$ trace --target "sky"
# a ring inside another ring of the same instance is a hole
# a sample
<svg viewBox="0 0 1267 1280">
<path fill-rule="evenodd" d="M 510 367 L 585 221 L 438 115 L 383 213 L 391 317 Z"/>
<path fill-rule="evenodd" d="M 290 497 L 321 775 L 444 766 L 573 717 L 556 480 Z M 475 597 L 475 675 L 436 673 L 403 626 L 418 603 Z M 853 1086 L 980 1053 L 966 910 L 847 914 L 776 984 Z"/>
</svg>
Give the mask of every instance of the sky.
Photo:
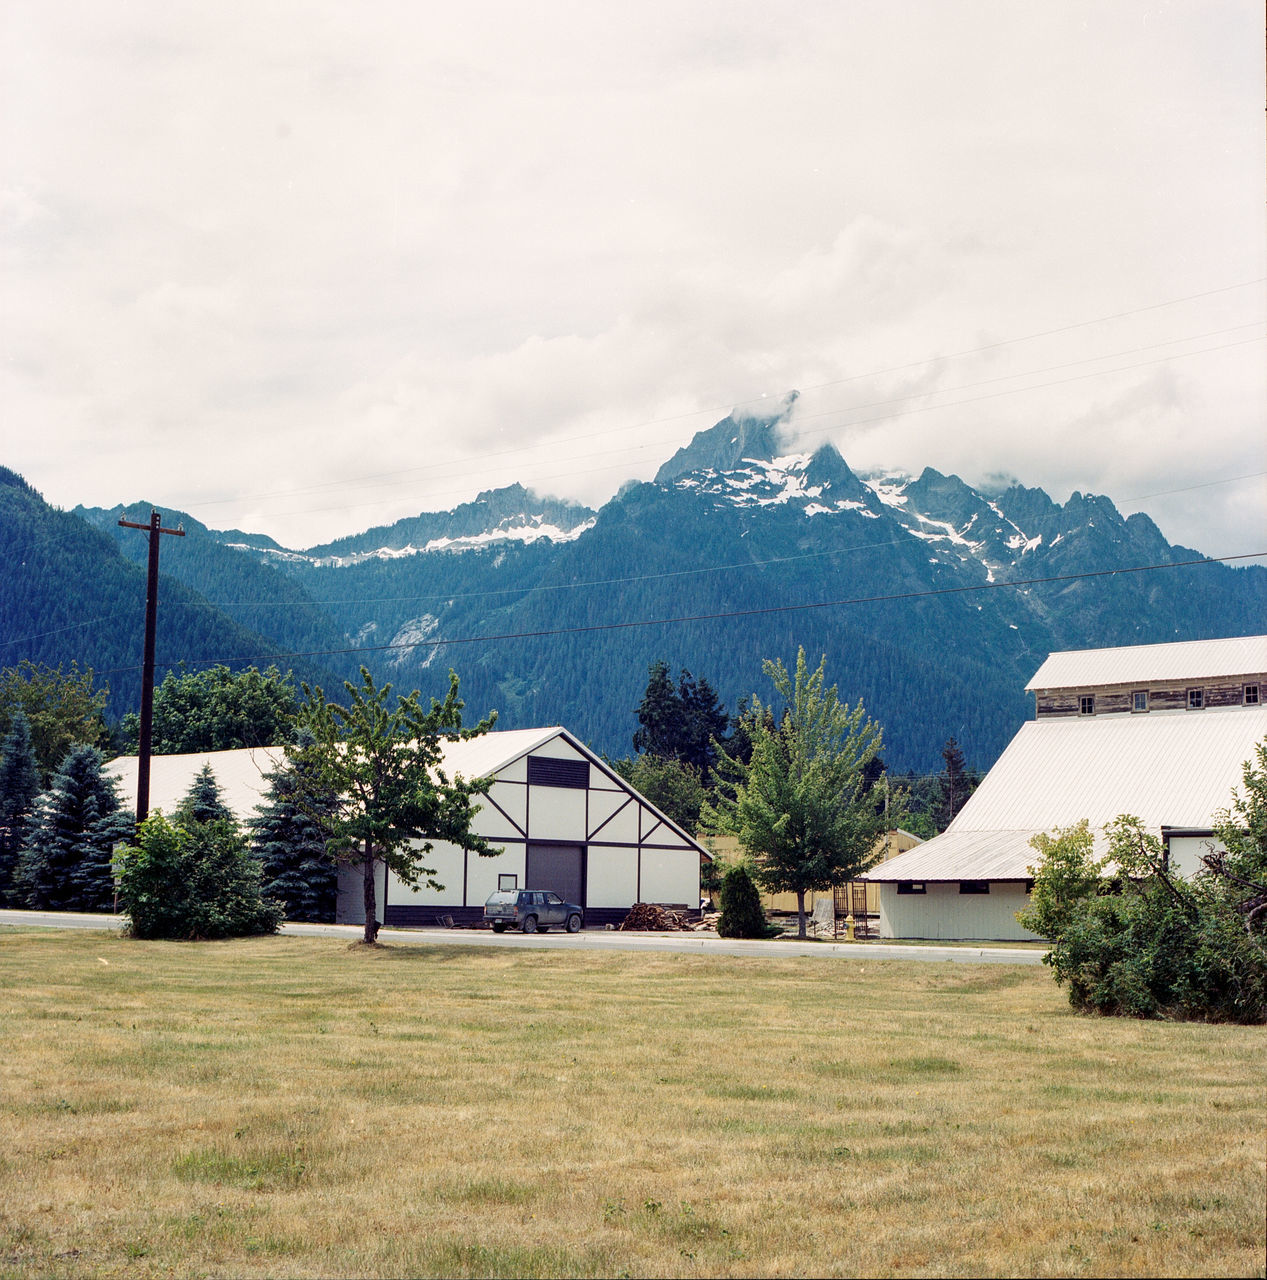
<svg viewBox="0 0 1267 1280">
<path fill-rule="evenodd" d="M 954 472 L 975 485 L 1019 480 L 1064 501 L 1073 490 L 1106 494 L 1125 512 L 1146 509 L 1170 539 L 1215 556 L 1267 551 L 1267 236 L 1265 232 L 1263 14 L 1257 0 L 1028 4 L 1005 0 L 646 0 L 642 3 L 259 0 L 6 0 L 0 18 L 0 458 L 60 507 L 146 501 L 301 548 L 515 483 L 597 506 L 728 412 L 798 391 L 795 445 L 834 441 L 855 470 Z"/>
</svg>

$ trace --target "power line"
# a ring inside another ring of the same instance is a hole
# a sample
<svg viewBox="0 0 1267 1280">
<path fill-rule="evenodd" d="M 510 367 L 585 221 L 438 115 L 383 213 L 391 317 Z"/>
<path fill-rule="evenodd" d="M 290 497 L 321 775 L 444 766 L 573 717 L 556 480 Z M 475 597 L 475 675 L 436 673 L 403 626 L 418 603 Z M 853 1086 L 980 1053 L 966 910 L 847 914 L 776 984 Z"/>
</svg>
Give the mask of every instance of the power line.
<svg viewBox="0 0 1267 1280">
<path fill-rule="evenodd" d="M 865 406 L 852 406 L 819 412 L 816 417 L 842 415 L 842 420 L 825 426 L 798 431 L 798 436 L 826 435 L 843 427 L 855 427 L 896 420 L 904 417 L 983 402 L 1003 397 L 1060 386 L 1085 379 L 1132 371 L 1168 362 L 1262 342 L 1260 335 L 1235 342 L 1220 344 L 1187 352 L 1180 352 L 1150 360 L 1103 370 L 1096 370 L 1063 378 L 940 403 L 915 407 L 846 421 L 843 416 Z M 384 506 L 396 501 L 395 496 L 354 503 L 343 503 L 321 508 L 300 508 L 274 513 L 279 517 L 349 511 Z M 594 475 L 627 467 L 630 462 L 624 461 L 594 467 L 548 472 L 547 478 L 551 480 Z M 619 453 L 639 452 L 661 442 L 649 441 L 615 450 L 607 450 L 577 457 L 604 457 Z M 945 393 L 960 388 L 946 388 L 916 393 L 898 400 L 913 399 Z M 432 494 L 433 498 L 459 495 L 467 490 L 455 489 Z M 1008 376 L 1015 377 L 1033 376 L 1044 369 Z M 1090 359 L 1107 359 L 1116 357 L 1093 357 Z"/>
<path fill-rule="evenodd" d="M 1020 336 L 854 375 L 804 386 L 804 391 L 815 391 L 908 370 L 1077 330 L 1239 290 L 1264 282 L 1267 277 L 1258 278 Z M 555 448 L 568 444 L 700 417 L 710 413 L 728 414 L 735 408 L 759 404 L 767 397 L 759 396 L 734 402 L 729 406 L 714 406 L 648 420 L 618 428 L 611 428 L 549 440 L 537 445 L 524 446 L 483 453 L 484 460 L 521 454 L 543 447 Z M 348 478 L 259 495 L 258 502 L 347 487 Z M 437 463 L 408 469 L 366 474 L 351 479 L 354 484 L 434 471 Z M 237 497 L 208 500 L 190 505 L 190 510 L 239 502 Z M 319 511 L 345 509 L 345 507 L 315 509 Z"/>
<path fill-rule="evenodd" d="M 281 652 L 231 657 L 164 660 L 162 666 L 234 664 L 267 660 L 355 655 L 403 649 L 438 648 L 448 645 L 461 645 L 540 638 L 696 622 L 700 622 L 898 601 L 1025 587 L 1260 558 L 1267 556 L 1267 551 L 1261 551 L 1142 566 L 1132 566 L 1071 574 L 813 602 L 807 602 L 675 617 L 630 620 L 520 632 L 430 640 L 391 642 L 379 645 L 317 650 Z M 98 672 L 103 675 L 139 670 L 138 664 Z"/>
<path fill-rule="evenodd" d="M 414 602 L 440 599 L 447 600 L 481 598 L 511 595 L 524 597 L 541 592 L 570 591 L 599 586 L 622 585 L 801 562 L 839 555 L 849 555 L 908 544 L 910 534 L 903 538 L 760 560 L 755 560 L 579 582 L 540 584 L 529 587 L 490 589 L 478 591 L 438 591 L 389 597 L 313 599 L 308 603 L 323 606 L 343 606 Z M 1136 502 L 1152 497 L 1170 495 L 1264 476 L 1267 472 L 1256 472 L 1118 500 L 1122 502 Z M 213 601 L 207 602 L 220 607 L 294 607 L 294 601 Z M 198 607 L 201 602 L 185 602 L 185 607 Z"/>
</svg>

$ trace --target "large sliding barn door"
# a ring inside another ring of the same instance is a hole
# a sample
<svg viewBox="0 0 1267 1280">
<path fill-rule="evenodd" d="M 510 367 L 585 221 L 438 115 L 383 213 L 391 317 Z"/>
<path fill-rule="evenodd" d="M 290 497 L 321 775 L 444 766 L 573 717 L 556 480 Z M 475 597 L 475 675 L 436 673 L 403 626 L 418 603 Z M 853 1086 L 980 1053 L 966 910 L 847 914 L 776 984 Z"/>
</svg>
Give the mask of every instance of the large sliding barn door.
<svg viewBox="0 0 1267 1280">
<path fill-rule="evenodd" d="M 584 906 L 585 873 L 585 848 L 580 845 L 528 844 L 525 889 L 553 890 L 566 901 Z"/>
</svg>

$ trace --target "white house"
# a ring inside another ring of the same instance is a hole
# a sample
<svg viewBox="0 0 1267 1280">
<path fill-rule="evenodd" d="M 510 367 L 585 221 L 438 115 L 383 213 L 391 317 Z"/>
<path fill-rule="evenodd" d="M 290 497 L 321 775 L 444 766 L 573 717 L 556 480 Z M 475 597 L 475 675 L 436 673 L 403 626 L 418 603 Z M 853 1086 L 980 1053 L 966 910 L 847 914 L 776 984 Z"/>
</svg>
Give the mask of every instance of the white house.
<svg viewBox="0 0 1267 1280">
<path fill-rule="evenodd" d="M 1242 765 L 1267 735 L 1267 712 L 1260 695 L 1267 678 L 1267 636 L 1051 654 L 1026 688 L 1035 695 L 1036 719 L 1025 724 L 944 834 L 871 870 L 867 878 L 880 886 L 880 933 L 885 937 L 1000 940 L 1032 938 L 1014 919 L 1026 903 L 1036 853 L 1029 843 L 1034 835 L 1088 819 L 1102 851 L 1104 826 L 1121 813 L 1135 815 L 1163 842 L 1171 867 L 1183 875 L 1198 871 L 1215 820 L 1242 782 Z"/>
<path fill-rule="evenodd" d="M 585 907 L 587 925 L 619 922 L 636 901 L 695 906 L 699 900 L 699 861 L 706 851 L 562 727 L 495 732 L 445 746 L 443 765 L 450 776 L 493 778 L 472 827 L 501 851 L 486 858 L 440 842 L 425 859 L 444 889 L 411 888 L 394 877 L 379 878 L 377 895 L 379 915 L 386 925 L 431 925 L 443 914 L 460 923 L 479 919 L 488 894 L 505 887 L 550 889 Z M 265 776 L 283 756 L 281 747 L 156 757 L 151 760 L 151 808 L 172 812 L 204 764 L 210 764 L 229 808 L 243 822 L 253 816 L 267 786 Z M 340 874 L 336 920 L 343 923 L 364 923 L 364 909 L 360 871 L 349 868 Z M 121 757 L 106 766 L 127 793 L 135 794 L 137 758 Z"/>
</svg>

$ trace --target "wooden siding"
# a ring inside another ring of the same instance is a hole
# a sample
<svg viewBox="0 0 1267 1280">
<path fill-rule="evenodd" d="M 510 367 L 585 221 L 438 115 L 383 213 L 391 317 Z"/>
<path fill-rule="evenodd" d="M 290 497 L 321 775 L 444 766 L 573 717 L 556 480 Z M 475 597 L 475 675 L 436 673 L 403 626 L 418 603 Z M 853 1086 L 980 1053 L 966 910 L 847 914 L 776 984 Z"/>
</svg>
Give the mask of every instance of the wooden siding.
<svg viewBox="0 0 1267 1280">
<path fill-rule="evenodd" d="M 1037 718 L 1080 716 L 1080 697 L 1091 695 L 1095 698 L 1095 715 L 1122 714 L 1147 714 L 1133 712 L 1133 694 L 1146 688 L 1149 695 L 1149 711 L 1186 709 L 1188 705 L 1188 690 L 1194 688 L 1203 689 L 1205 709 L 1239 706 L 1244 704 L 1244 692 L 1246 684 L 1257 684 L 1261 688 L 1267 681 L 1267 675 L 1251 673 L 1241 676 L 1204 682 L 1192 681 L 1158 687 L 1149 687 L 1139 684 L 1104 687 L 1040 690 L 1035 691 Z"/>
</svg>

